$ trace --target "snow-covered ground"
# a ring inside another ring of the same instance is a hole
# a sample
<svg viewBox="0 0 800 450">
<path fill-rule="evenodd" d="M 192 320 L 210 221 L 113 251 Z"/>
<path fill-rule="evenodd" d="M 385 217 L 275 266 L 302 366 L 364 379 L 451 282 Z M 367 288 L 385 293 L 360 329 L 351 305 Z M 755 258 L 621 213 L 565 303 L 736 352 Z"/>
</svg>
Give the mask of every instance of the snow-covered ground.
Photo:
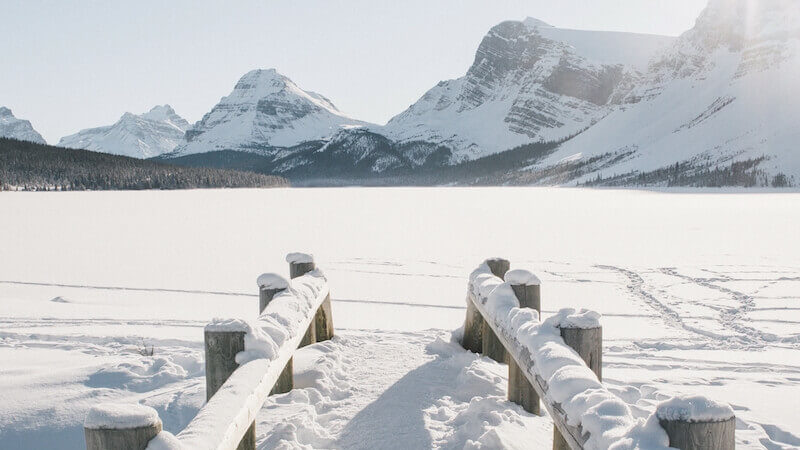
<svg viewBox="0 0 800 450">
<path fill-rule="evenodd" d="M 504 401 L 506 367 L 460 350 L 449 333 L 463 324 L 468 273 L 488 255 L 509 257 L 513 267 L 531 269 L 541 278 L 544 317 L 566 306 L 591 308 L 603 314 L 605 345 L 603 373 L 607 386 L 643 416 L 660 400 L 673 393 L 700 394 L 732 404 L 736 412 L 738 448 L 800 448 L 800 411 L 795 407 L 800 386 L 800 193 L 666 192 L 520 188 L 434 189 L 365 189 L 0 193 L 0 448 L 83 448 L 82 422 L 89 407 L 102 401 L 140 402 L 157 408 L 168 431 L 178 432 L 188 423 L 204 401 L 202 326 L 213 317 L 254 317 L 257 309 L 256 278 L 262 272 L 287 273 L 283 256 L 290 251 L 311 251 L 331 282 L 336 339 L 300 350 L 295 361 L 297 390 L 270 399 L 259 419 L 260 446 L 271 449 L 282 440 L 286 448 L 527 448 L 550 437 L 552 424 Z M 140 349 L 153 347 L 154 356 L 141 356 Z"/>
</svg>

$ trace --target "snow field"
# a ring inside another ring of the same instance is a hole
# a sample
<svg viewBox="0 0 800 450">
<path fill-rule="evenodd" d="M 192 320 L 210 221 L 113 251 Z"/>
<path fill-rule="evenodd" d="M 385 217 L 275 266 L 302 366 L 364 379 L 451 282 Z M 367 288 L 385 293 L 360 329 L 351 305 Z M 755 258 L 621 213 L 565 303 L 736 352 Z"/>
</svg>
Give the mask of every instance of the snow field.
<svg viewBox="0 0 800 450">
<path fill-rule="evenodd" d="M 296 370 L 303 389 L 270 399 L 258 420 L 261 444 L 285 439 L 287 448 L 313 447 L 316 442 L 345 447 L 376 432 L 372 418 L 386 418 L 387 406 L 397 406 L 395 433 L 435 448 L 518 448 L 533 436 L 551 436 L 549 419 L 538 420 L 504 401 L 506 367 L 449 346 L 449 331 L 462 326 L 468 274 L 485 257 L 499 254 L 511 260 L 512 268 L 528 269 L 541 279 L 543 316 L 546 320 L 565 306 L 601 312 L 604 331 L 604 385 L 627 404 L 635 418 L 649 418 L 659 403 L 675 395 L 702 395 L 733 406 L 737 419 L 737 449 L 800 448 L 796 394 L 800 381 L 799 242 L 795 237 L 800 211 L 799 194 L 691 193 L 558 189 L 364 189 L 47 193 L 3 193 L 0 197 L 0 328 L 0 445 L 1 449 L 48 448 L 83 449 L 82 425 L 89 408 L 103 402 L 140 403 L 157 409 L 167 431 L 178 434 L 204 404 L 202 328 L 215 317 L 253 319 L 257 313 L 256 277 L 263 272 L 288 273 L 282 257 L 291 250 L 309 249 L 330 281 L 337 339 L 300 350 L 294 364 L 313 368 Z M 142 344 L 155 347 L 153 357 L 140 354 Z M 331 400 L 316 401 L 314 390 Z"/>
</svg>

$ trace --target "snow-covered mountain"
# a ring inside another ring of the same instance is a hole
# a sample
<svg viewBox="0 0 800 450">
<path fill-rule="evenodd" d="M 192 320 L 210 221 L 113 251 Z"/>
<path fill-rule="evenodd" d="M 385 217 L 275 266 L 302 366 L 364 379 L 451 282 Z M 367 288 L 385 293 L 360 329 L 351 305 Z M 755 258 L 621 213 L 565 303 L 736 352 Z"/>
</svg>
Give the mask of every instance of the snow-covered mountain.
<svg viewBox="0 0 800 450">
<path fill-rule="evenodd" d="M 139 158 L 148 158 L 171 152 L 179 144 L 183 142 L 185 133 L 190 126 L 188 122 L 180 116 L 168 105 L 156 106 L 146 113 L 138 115 L 126 112 L 117 122 L 112 125 L 83 130 L 75 134 L 61 138 L 58 145 L 64 147 L 89 150 Z"/>
<path fill-rule="evenodd" d="M 765 184 L 781 173 L 800 181 L 800 25 L 800 3 L 795 0 L 711 0 L 693 28 L 685 33 L 670 47 L 653 59 L 647 72 L 622 101 L 622 105 L 586 132 L 562 145 L 555 153 L 538 165 L 539 169 L 565 163 L 586 165 L 577 181 L 605 178 L 627 185 L 635 175 L 664 183 L 664 169 L 673 167 L 686 179 L 701 176 L 703 171 L 716 172 L 721 176 L 742 176 L 734 172 L 748 170 L 757 184 Z"/>
<path fill-rule="evenodd" d="M 44 144 L 46 144 L 45 139 L 34 129 L 29 121 L 16 118 L 8 107 L 0 107 L 0 137 L 10 138 Z"/>
<path fill-rule="evenodd" d="M 464 77 L 440 82 L 411 107 L 380 127 L 344 117 L 324 97 L 303 91 L 276 71 L 253 71 L 242 77 L 235 89 L 187 133 L 187 141 L 168 157 L 193 157 L 186 163 L 231 166 L 318 180 L 384 177 L 401 182 L 555 184 L 588 183 L 610 184 L 753 185 L 800 183 L 800 84 L 800 3 L 796 0 L 711 0 L 692 29 L 677 38 L 638 34 L 558 29 L 536 19 L 503 22 L 490 30 L 479 46 L 473 63 Z"/>
<path fill-rule="evenodd" d="M 464 77 L 439 83 L 407 110 L 395 117 L 378 131 L 399 142 L 422 141 L 445 145 L 452 149 L 451 163 L 474 159 L 534 141 L 549 141 L 562 139 L 589 127 L 610 112 L 609 106 L 620 102 L 632 88 L 640 70 L 644 69 L 649 58 L 659 49 L 666 47 L 674 38 L 641 34 L 561 29 L 532 18 L 521 21 L 507 21 L 493 27 L 481 42 L 472 65 Z"/>
<path fill-rule="evenodd" d="M 327 139 L 343 128 L 361 126 L 365 123 L 348 117 L 337 109 L 327 98 L 316 93 L 303 90 L 288 78 L 271 69 L 267 70 L 248 71 L 236 84 L 231 94 L 221 99 L 219 103 L 187 132 L 186 141 L 176 149 L 175 156 L 222 150 L 251 151 L 263 151 L 271 149 L 291 147 L 304 142 Z"/>
</svg>

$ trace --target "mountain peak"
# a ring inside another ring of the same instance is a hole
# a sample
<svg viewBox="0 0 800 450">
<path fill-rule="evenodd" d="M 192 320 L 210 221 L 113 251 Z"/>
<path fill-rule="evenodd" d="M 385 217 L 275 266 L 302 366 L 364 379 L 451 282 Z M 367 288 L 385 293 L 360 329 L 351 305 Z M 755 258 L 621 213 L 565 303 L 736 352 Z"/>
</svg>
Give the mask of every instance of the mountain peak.
<svg viewBox="0 0 800 450">
<path fill-rule="evenodd" d="M 166 104 L 155 106 L 145 113 L 138 115 L 126 111 L 117 122 L 112 125 L 82 130 L 75 134 L 63 137 L 58 144 L 70 148 L 76 148 L 140 158 L 148 158 L 172 151 L 178 144 L 182 142 L 186 131 L 190 126 L 187 121 L 175 113 L 171 106 Z"/>
<path fill-rule="evenodd" d="M 47 144 L 44 139 L 32 126 L 28 120 L 19 119 L 14 116 L 10 108 L 4 107 L 0 107 L 0 137 L 10 138 L 29 141 L 38 143 Z"/>
<path fill-rule="evenodd" d="M 553 26 L 539 19 L 531 17 L 526 17 L 522 23 L 530 29 L 541 27 L 553 28 Z"/>
<path fill-rule="evenodd" d="M 173 108 L 167 104 L 155 106 L 145 113 L 140 116 L 150 120 L 163 121 L 174 119 L 177 115 Z"/>
<path fill-rule="evenodd" d="M 256 69 L 245 73 L 236 83 L 232 92 L 221 99 L 219 103 L 186 133 L 186 143 L 175 150 L 180 154 L 202 153 L 207 151 L 236 149 L 248 151 L 278 147 L 290 147 L 306 141 L 326 140 L 344 126 L 360 126 L 364 123 L 345 116 L 324 96 L 301 88 L 290 79 L 274 69 Z"/>
</svg>

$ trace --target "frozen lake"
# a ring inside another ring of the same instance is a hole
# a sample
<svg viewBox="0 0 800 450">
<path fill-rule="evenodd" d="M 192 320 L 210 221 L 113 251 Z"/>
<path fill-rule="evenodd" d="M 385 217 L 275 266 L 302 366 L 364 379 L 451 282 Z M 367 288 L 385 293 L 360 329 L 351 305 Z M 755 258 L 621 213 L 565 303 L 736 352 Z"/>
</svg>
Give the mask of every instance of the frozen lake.
<svg viewBox="0 0 800 450">
<path fill-rule="evenodd" d="M 510 258 L 513 267 L 530 269 L 542 279 L 542 304 L 545 316 L 565 307 L 586 307 L 604 314 L 604 378 L 611 389 L 643 415 L 668 394 L 699 393 L 732 404 L 738 417 L 737 438 L 739 448 L 793 448 L 800 447 L 800 410 L 796 407 L 800 378 L 800 193 L 663 192 L 534 188 L 351 188 L 315 189 L 31 193 L 0 193 L 0 399 L 0 448 L 83 448 L 82 421 L 87 407 L 104 400 L 140 401 L 158 408 L 169 431 L 180 431 L 203 401 L 202 326 L 214 316 L 253 317 L 257 310 L 255 278 L 262 272 L 287 273 L 283 256 L 290 251 L 312 252 L 330 280 L 336 328 L 349 342 L 369 348 L 366 330 L 378 330 L 387 342 L 407 340 L 420 352 L 464 322 L 467 276 L 487 256 Z M 297 425 L 316 430 L 308 446 L 345 446 L 372 401 L 364 396 L 343 408 L 330 407 L 337 419 Z M 463 449 L 463 443 L 447 433 L 447 420 L 426 418 L 413 425 L 430 434 L 429 446 Z M 429 359 L 408 355 L 408 370 L 427 366 Z M 155 346 L 155 358 L 142 357 L 135 351 L 143 343 Z M 391 366 L 391 379 L 404 377 L 403 363 Z M 298 443 L 313 433 L 296 433 Z M 432 393 L 444 396 L 445 385 Z M 497 434 L 509 429 L 501 422 Z M 382 365 L 372 371 L 378 379 Z"/>
</svg>

